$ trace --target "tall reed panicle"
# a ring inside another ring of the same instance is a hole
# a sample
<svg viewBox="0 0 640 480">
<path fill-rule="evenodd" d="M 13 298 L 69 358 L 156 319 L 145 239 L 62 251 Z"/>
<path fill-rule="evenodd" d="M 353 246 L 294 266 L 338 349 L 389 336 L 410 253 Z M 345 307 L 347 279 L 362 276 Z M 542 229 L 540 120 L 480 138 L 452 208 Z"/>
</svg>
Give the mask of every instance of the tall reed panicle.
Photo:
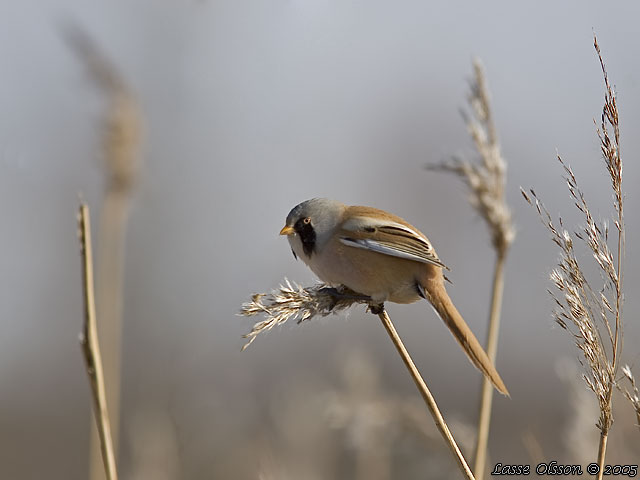
<svg viewBox="0 0 640 480">
<path fill-rule="evenodd" d="M 106 179 L 105 193 L 100 218 L 100 227 L 98 240 L 97 285 L 96 306 L 99 319 L 98 334 L 102 347 L 105 383 L 107 387 L 106 398 L 110 411 L 114 449 L 117 454 L 120 412 L 121 355 L 124 246 L 125 233 L 129 215 L 130 202 L 141 165 L 140 147 L 142 142 L 142 115 L 136 98 L 118 70 L 109 60 L 90 36 L 75 25 L 68 25 L 64 32 L 69 45 L 86 67 L 92 81 L 106 97 L 109 103 L 103 133 L 103 150 Z M 90 479 L 97 480 L 104 478 L 97 434 L 91 434 L 92 442 L 90 468 Z"/>
<path fill-rule="evenodd" d="M 473 61 L 474 76 L 470 83 L 470 91 L 467 99 L 472 113 L 461 112 L 469 133 L 479 156 L 479 162 L 466 161 L 456 156 L 450 160 L 439 164 L 427 165 L 428 169 L 452 173 L 460 178 L 469 189 L 469 201 L 484 220 L 490 232 L 493 246 L 498 256 L 505 256 L 515 237 L 511 212 L 506 203 L 505 196 L 506 174 L 507 164 L 502 154 L 497 132 L 490 105 L 490 97 L 484 69 L 479 59 Z"/>
<path fill-rule="evenodd" d="M 557 306 L 553 313 L 556 322 L 564 329 L 570 332 L 584 359 L 580 361 L 585 367 L 583 377 L 588 387 L 597 397 L 600 413 L 597 425 L 600 431 L 598 454 L 599 473 L 597 478 L 602 478 L 609 431 L 613 423 L 612 400 L 622 347 L 622 333 L 623 269 L 625 232 L 623 210 L 622 169 L 618 109 L 615 93 L 612 89 L 595 35 L 594 44 L 600 63 L 605 82 L 605 99 L 599 127 L 596 125 L 606 169 L 610 178 L 614 201 L 613 223 L 615 227 L 614 254 L 609 246 L 609 227 L 606 221 L 599 225 L 594 219 L 572 169 L 557 155 L 565 173 L 565 179 L 571 196 L 577 209 L 581 212 L 586 223 L 582 229 L 572 234 L 564 226 L 560 217 L 557 227 L 549 213 L 531 188 L 530 194 L 521 190 L 526 201 L 535 206 L 542 221 L 550 233 L 553 241 L 560 249 L 560 261 L 549 277 L 557 290 L 550 292 Z M 584 243 L 591 252 L 601 274 L 602 288 L 595 290 L 584 273 L 584 269 L 576 254 L 574 237 Z"/>
<path fill-rule="evenodd" d="M 243 337 L 249 339 L 242 349 L 250 345 L 260 333 L 267 331 L 292 319 L 297 319 L 299 323 L 317 316 L 325 316 L 345 309 L 356 303 L 368 304 L 370 311 L 378 316 L 414 381 L 446 444 L 452 453 L 463 476 L 469 480 L 476 480 L 449 429 L 431 392 L 405 347 L 383 305 L 372 305 L 369 298 L 345 288 L 331 288 L 325 285 L 318 285 L 305 288 L 285 281 L 285 285 L 280 286 L 279 290 L 268 294 L 254 294 L 249 302 L 244 303 L 241 307 L 239 315 L 246 316 L 265 315 L 266 319 L 255 323 L 251 331 Z"/>
<path fill-rule="evenodd" d="M 452 173 L 460 178 L 469 189 L 469 201 L 485 222 L 489 230 L 496 255 L 489 320 L 488 337 L 486 351 L 491 361 L 495 363 L 496 359 L 504 282 L 504 266 L 508 250 L 515 238 L 511 212 L 505 201 L 506 170 L 507 164 L 502 154 L 490 105 L 490 99 L 484 69 L 480 61 L 476 59 L 473 63 L 474 77 L 470 83 L 470 92 L 467 99 L 472 113 L 461 112 L 480 159 L 479 162 L 466 161 L 456 157 L 447 162 L 428 166 L 429 169 Z M 478 433 L 475 450 L 474 475 L 479 479 L 483 478 L 485 472 L 493 393 L 493 387 L 488 379 L 484 377 L 479 408 Z"/>
</svg>

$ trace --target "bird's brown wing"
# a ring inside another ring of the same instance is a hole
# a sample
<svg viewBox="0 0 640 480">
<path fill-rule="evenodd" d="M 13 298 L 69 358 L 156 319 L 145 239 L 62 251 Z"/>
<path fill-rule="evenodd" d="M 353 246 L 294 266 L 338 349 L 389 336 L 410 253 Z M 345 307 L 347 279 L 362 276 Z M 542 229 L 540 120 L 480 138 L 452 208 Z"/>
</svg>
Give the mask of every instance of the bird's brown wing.
<svg viewBox="0 0 640 480">
<path fill-rule="evenodd" d="M 383 211 L 364 207 L 348 207 L 352 210 L 349 219 L 342 224 L 342 229 L 340 233 L 340 241 L 344 244 L 352 247 L 365 249 L 383 254 L 434 265 L 448 269 L 440 260 L 431 244 L 424 234 L 400 218 Z"/>
</svg>

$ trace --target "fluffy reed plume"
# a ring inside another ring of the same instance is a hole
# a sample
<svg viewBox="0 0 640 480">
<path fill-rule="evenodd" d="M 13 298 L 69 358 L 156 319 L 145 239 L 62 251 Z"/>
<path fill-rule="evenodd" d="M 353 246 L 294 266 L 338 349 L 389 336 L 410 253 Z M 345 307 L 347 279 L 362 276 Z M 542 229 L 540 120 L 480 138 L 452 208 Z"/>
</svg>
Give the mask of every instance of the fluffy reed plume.
<svg viewBox="0 0 640 480">
<path fill-rule="evenodd" d="M 462 114 L 475 147 L 480 157 L 480 162 L 472 162 L 456 157 L 442 163 L 427 166 L 428 169 L 449 172 L 459 177 L 469 188 L 469 201 L 485 221 L 490 231 L 493 245 L 499 255 L 504 255 L 515 238 L 511 212 L 505 201 L 506 162 L 502 155 L 490 106 L 490 99 L 484 69 L 480 61 L 476 59 L 473 64 L 474 70 L 474 77 L 470 84 L 470 92 L 468 98 L 471 114 L 462 111 Z"/>
<path fill-rule="evenodd" d="M 137 100 L 120 73 L 86 32 L 74 25 L 67 25 L 63 33 L 69 45 L 86 67 L 92 81 L 106 97 L 109 103 L 103 130 L 103 148 L 105 164 L 106 188 L 100 219 L 97 271 L 97 305 L 98 315 L 101 320 L 98 333 L 102 346 L 105 380 L 107 387 L 107 401 L 111 413 L 114 449 L 117 453 L 120 412 L 120 388 L 124 246 L 125 232 L 129 216 L 130 202 L 141 165 L 140 147 L 142 142 L 142 115 Z M 96 440 L 96 435 L 92 433 L 92 443 L 90 468 L 91 472 L 90 478 L 97 480 L 104 478 L 99 462 L 99 451 Z"/>
<path fill-rule="evenodd" d="M 600 61 L 605 83 L 605 102 L 597 132 L 600 139 L 601 149 L 614 194 L 614 224 L 617 232 L 616 255 L 609 248 L 609 228 L 605 221 L 601 226 L 596 223 L 571 168 L 558 158 L 566 174 L 565 179 L 574 204 L 584 217 L 586 223 L 582 230 L 572 234 L 564 228 L 561 218 L 556 226 L 547 210 L 537 197 L 534 191 L 530 189 L 530 195 L 521 190 L 526 201 L 535 206 L 541 219 L 561 252 L 559 264 L 549 275 L 558 293 L 550 292 L 557 304 L 553 314 L 558 324 L 570 332 L 577 347 L 581 351 L 585 368 L 583 376 L 588 387 L 595 395 L 598 401 L 600 413 L 597 425 L 601 432 L 598 455 L 601 479 L 606 451 L 608 434 L 613 422 L 612 409 L 612 394 L 615 384 L 621 350 L 622 320 L 624 237 L 622 177 L 622 162 L 620 153 L 618 112 L 615 94 L 610 84 L 597 41 L 594 35 L 594 45 Z M 574 247 L 574 237 L 582 241 L 591 252 L 604 281 L 603 287 L 596 291 L 587 279 Z"/>
<path fill-rule="evenodd" d="M 630 384 L 631 390 L 627 389 L 622 390 L 624 395 L 629 401 L 634 409 L 637 419 L 639 429 L 640 427 L 640 392 L 637 385 L 631 369 L 627 364 L 622 369 L 624 376 Z"/>
<path fill-rule="evenodd" d="M 461 473 L 469 480 L 476 480 L 472 472 L 462 454 L 441 413 L 437 404 L 427 385 L 405 347 L 383 305 L 372 305 L 370 298 L 344 288 L 335 289 L 322 285 L 304 288 L 298 285 L 294 287 L 286 280 L 286 285 L 280 286 L 279 290 L 270 294 L 254 294 L 251 301 L 243 304 L 239 313 L 243 316 L 252 316 L 262 313 L 268 318 L 256 323 L 251 332 L 243 336 L 250 339 L 243 349 L 252 343 L 258 334 L 286 322 L 290 319 L 297 319 L 299 323 L 319 315 L 324 316 L 347 308 L 355 303 L 367 303 L 371 312 L 378 315 L 389 336 L 413 379 L 443 438 L 456 460 Z"/>
<path fill-rule="evenodd" d="M 608 285 L 596 294 L 584 274 L 576 253 L 572 234 L 563 227 L 562 219 L 559 219 L 559 229 L 554 223 L 548 211 L 536 195 L 534 191 L 530 189 L 530 196 L 523 191 L 523 195 L 528 202 L 535 206 L 543 222 L 551 234 L 553 242 L 562 250 L 558 267 L 552 270 L 550 278 L 559 293 L 550 292 L 557 306 L 553 313 L 555 320 L 562 328 L 571 332 L 576 345 L 583 355 L 587 367 L 584 376 L 587 386 L 597 395 L 601 414 L 598 425 L 601 430 L 609 428 L 611 422 L 609 401 L 607 401 L 609 386 L 614 379 L 612 367 L 598 326 L 603 325 L 612 344 L 614 339 L 608 315 L 614 312 L 606 295 Z M 606 243 L 606 224 L 602 229 L 595 224 L 586 204 L 583 193 L 578 189 L 575 177 L 571 169 L 558 157 L 567 175 L 565 179 L 572 197 L 576 202 L 576 206 L 585 216 L 587 223 L 582 232 L 577 232 L 573 234 L 593 248 L 593 255 L 602 271 L 612 274 L 615 272 L 612 255 Z"/>
<path fill-rule="evenodd" d="M 368 303 L 363 297 L 359 298 L 343 287 L 339 290 L 331 288 L 324 284 L 320 284 L 310 287 L 303 287 L 294 283 L 293 285 L 286 278 L 284 285 L 280 285 L 279 289 L 269 294 L 260 293 L 252 295 L 251 301 L 242 304 L 239 315 L 244 316 L 253 316 L 264 313 L 266 319 L 255 323 L 251 331 L 242 337 L 249 340 L 242 348 L 243 351 L 255 340 L 260 333 L 271 330 L 275 326 L 284 324 L 291 319 L 296 320 L 298 324 L 304 321 L 309 320 L 316 316 L 324 316 L 344 310 L 356 303 Z"/>
<path fill-rule="evenodd" d="M 489 94 L 484 70 L 480 61 L 476 59 L 473 64 L 474 70 L 474 77 L 470 84 L 468 100 L 471 111 L 470 115 L 463 111 L 463 116 L 474 145 L 480 158 L 480 162 L 471 162 L 455 157 L 446 162 L 429 166 L 430 169 L 452 173 L 460 178 L 468 187 L 470 203 L 483 218 L 490 232 L 493 246 L 496 252 L 488 336 L 486 351 L 491 361 L 495 363 L 497 350 L 501 306 L 504 283 L 504 264 L 509 247 L 515 238 L 511 212 L 505 201 L 506 162 L 502 155 L 497 133 L 490 106 Z M 493 393 L 493 387 L 486 377 L 483 381 L 482 393 L 479 408 L 478 433 L 475 451 L 474 471 L 477 478 L 482 479 L 485 472 Z"/>
</svg>

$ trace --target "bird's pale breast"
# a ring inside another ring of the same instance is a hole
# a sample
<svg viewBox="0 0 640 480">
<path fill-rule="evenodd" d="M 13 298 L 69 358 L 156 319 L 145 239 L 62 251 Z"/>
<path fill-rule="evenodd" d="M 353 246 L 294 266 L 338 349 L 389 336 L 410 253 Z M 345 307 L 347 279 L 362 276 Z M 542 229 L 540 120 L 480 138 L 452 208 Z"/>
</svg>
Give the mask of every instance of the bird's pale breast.
<svg viewBox="0 0 640 480">
<path fill-rule="evenodd" d="M 411 303 L 420 299 L 416 285 L 418 279 L 423 278 L 433 266 L 418 262 L 398 258 L 371 251 L 350 247 L 342 243 L 337 239 L 333 239 L 319 252 L 308 259 L 308 265 L 321 280 L 332 285 L 344 285 L 359 293 L 370 296 L 376 301 L 382 302 L 387 301 L 398 303 Z"/>
</svg>

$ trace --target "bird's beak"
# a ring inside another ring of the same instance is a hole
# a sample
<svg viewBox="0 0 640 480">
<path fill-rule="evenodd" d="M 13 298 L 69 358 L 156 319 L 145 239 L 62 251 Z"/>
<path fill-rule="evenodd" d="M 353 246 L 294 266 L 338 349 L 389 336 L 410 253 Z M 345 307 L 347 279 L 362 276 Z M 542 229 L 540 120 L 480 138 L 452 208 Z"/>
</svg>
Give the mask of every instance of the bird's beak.
<svg viewBox="0 0 640 480">
<path fill-rule="evenodd" d="M 282 230 L 278 233 L 281 235 L 290 235 L 294 233 L 295 233 L 295 231 L 293 227 L 286 225 L 281 229 Z"/>
</svg>

